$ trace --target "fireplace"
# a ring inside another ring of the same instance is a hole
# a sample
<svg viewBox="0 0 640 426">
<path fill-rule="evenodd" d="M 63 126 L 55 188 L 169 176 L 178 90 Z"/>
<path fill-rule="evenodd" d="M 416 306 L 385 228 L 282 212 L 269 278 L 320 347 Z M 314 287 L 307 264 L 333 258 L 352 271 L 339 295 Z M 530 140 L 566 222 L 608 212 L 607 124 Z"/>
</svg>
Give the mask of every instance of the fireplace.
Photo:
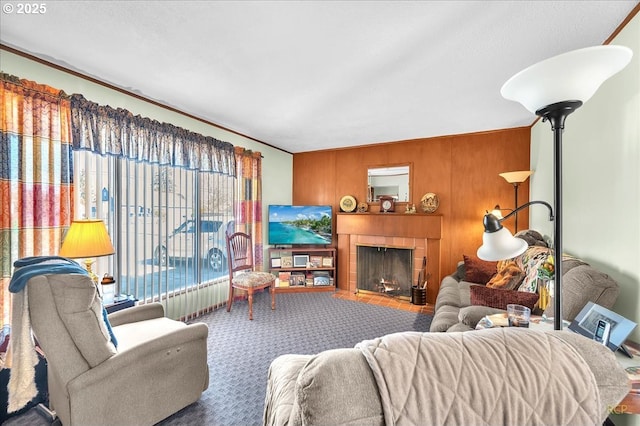
<svg viewBox="0 0 640 426">
<path fill-rule="evenodd" d="M 382 246 L 376 246 L 357 244 L 357 290 L 373 292 L 384 295 L 406 299 L 410 299 L 413 265 L 413 248 Z"/>
<path fill-rule="evenodd" d="M 406 297 L 410 297 L 411 283 L 417 282 L 425 257 L 427 262 L 427 276 L 428 276 L 426 300 L 430 304 L 434 303 L 438 293 L 441 277 L 441 260 L 442 216 L 430 214 L 378 213 L 337 213 L 336 232 L 338 236 L 337 275 L 337 287 L 342 290 L 346 290 L 353 293 L 358 293 L 358 259 L 357 252 L 358 246 L 405 248 L 411 249 L 411 270 L 407 284 L 409 291 Z"/>
</svg>

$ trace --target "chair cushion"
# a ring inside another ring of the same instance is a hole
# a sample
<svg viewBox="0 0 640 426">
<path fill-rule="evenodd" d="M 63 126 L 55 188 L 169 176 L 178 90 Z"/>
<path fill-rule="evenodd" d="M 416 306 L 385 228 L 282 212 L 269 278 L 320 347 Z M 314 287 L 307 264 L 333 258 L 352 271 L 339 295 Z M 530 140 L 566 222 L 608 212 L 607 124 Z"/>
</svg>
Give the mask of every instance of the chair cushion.
<svg viewBox="0 0 640 426">
<path fill-rule="evenodd" d="M 275 281 L 275 277 L 273 274 L 266 272 L 247 272 L 245 273 L 240 273 L 233 277 L 232 283 L 234 287 L 247 288 L 258 288 L 267 286 L 271 283 Z"/>
<path fill-rule="evenodd" d="M 119 351 L 125 351 L 133 346 L 140 345 L 166 335 L 174 331 L 188 327 L 185 323 L 164 317 L 128 323 L 113 327 L 114 334 L 117 336 L 119 343 Z"/>
<path fill-rule="evenodd" d="M 52 275 L 48 276 L 54 298 L 58 309 L 58 313 L 78 349 L 89 365 L 94 367 L 112 356 L 116 353 L 116 349 L 112 343 L 103 315 L 103 307 L 95 286 L 88 276 L 76 274 L 67 274 L 63 275 Z"/>
</svg>

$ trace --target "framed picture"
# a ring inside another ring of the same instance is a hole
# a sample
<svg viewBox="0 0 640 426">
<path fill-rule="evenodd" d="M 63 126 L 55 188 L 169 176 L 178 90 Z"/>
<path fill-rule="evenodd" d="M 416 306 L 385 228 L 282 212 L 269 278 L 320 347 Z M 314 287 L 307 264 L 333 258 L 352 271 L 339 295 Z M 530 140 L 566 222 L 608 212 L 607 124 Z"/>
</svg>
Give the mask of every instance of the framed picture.
<svg viewBox="0 0 640 426">
<path fill-rule="evenodd" d="M 322 266 L 325 267 L 333 267 L 333 257 L 323 257 L 322 260 Z"/>
<path fill-rule="evenodd" d="M 331 282 L 330 277 L 328 273 L 323 271 L 318 271 L 313 274 L 313 282 L 314 286 L 327 286 L 331 285 Z"/>
<path fill-rule="evenodd" d="M 304 274 L 302 273 L 292 273 L 290 277 L 290 285 L 293 286 L 305 286 L 306 282 L 306 278 Z"/>
<path fill-rule="evenodd" d="M 278 275 L 279 281 L 279 286 L 282 287 L 288 287 L 290 284 L 290 276 L 291 276 L 290 272 L 286 272 L 281 271 Z"/>
<path fill-rule="evenodd" d="M 572 322 L 569 326 L 569 329 L 582 335 L 594 339 L 597 326 L 600 320 L 607 322 L 610 326 L 610 332 L 607 346 L 614 352 L 619 349 L 625 350 L 623 343 L 636 326 L 637 324 L 618 314 L 592 302 L 588 302 Z"/>
<path fill-rule="evenodd" d="M 309 257 L 309 262 L 311 267 L 316 268 L 322 266 L 322 256 L 319 256 L 313 255 Z"/>
<path fill-rule="evenodd" d="M 293 258 L 290 256 L 283 256 L 279 259 L 281 259 L 281 267 L 284 268 L 289 268 L 293 266 Z"/>
<path fill-rule="evenodd" d="M 280 268 L 281 266 L 281 258 L 271 258 L 271 268 Z"/>
<path fill-rule="evenodd" d="M 293 258 L 293 267 L 307 267 L 307 265 L 309 261 L 309 256 L 307 255 L 294 255 Z"/>
</svg>

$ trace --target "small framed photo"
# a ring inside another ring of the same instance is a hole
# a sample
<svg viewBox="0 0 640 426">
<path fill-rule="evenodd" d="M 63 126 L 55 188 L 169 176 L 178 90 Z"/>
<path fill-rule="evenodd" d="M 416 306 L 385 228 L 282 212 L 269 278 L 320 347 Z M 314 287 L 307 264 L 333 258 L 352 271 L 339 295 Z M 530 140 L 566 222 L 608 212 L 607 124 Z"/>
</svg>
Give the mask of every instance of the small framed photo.
<svg viewBox="0 0 640 426">
<path fill-rule="evenodd" d="M 325 267 L 333 267 L 333 257 L 323 257 L 322 260 L 322 266 Z"/>
<path fill-rule="evenodd" d="M 636 326 L 636 323 L 618 314 L 592 302 L 588 302 L 571 323 L 568 328 L 591 339 L 595 337 L 597 325 L 599 321 L 603 321 L 609 324 L 610 331 L 608 342 L 603 342 L 614 352 L 620 348 L 626 350 L 623 344 L 626 339 Z"/>
<path fill-rule="evenodd" d="M 271 268 L 280 268 L 281 266 L 281 258 L 271 258 Z"/>
<path fill-rule="evenodd" d="M 281 259 L 281 267 L 284 268 L 289 268 L 293 266 L 293 258 L 290 256 L 283 256 L 279 259 Z"/>
<path fill-rule="evenodd" d="M 294 255 L 293 258 L 293 267 L 307 267 L 307 263 L 309 262 L 309 256 L 307 255 Z"/>
<path fill-rule="evenodd" d="M 306 282 L 306 279 L 304 274 L 300 273 L 292 273 L 290 277 L 290 286 L 305 286 Z"/>
<path fill-rule="evenodd" d="M 313 255 L 309 257 L 309 261 L 310 267 L 315 268 L 321 267 L 322 265 L 322 256 L 319 256 Z"/>
</svg>

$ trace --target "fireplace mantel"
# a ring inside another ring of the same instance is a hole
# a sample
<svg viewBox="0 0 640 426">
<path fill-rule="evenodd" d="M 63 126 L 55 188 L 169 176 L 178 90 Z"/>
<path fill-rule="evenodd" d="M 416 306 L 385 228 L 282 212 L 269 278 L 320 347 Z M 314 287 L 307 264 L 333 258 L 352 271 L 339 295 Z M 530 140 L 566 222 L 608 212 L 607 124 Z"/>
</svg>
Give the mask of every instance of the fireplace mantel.
<svg viewBox="0 0 640 426">
<path fill-rule="evenodd" d="M 427 256 L 427 270 L 430 275 L 427 290 L 427 303 L 434 303 L 438 292 L 441 275 L 440 249 L 442 234 L 442 215 L 391 213 L 337 213 L 336 232 L 338 236 L 338 288 L 356 293 L 356 244 L 360 243 L 414 247 L 414 284 L 417 280 L 418 272 L 422 265 L 422 257 Z"/>
</svg>

